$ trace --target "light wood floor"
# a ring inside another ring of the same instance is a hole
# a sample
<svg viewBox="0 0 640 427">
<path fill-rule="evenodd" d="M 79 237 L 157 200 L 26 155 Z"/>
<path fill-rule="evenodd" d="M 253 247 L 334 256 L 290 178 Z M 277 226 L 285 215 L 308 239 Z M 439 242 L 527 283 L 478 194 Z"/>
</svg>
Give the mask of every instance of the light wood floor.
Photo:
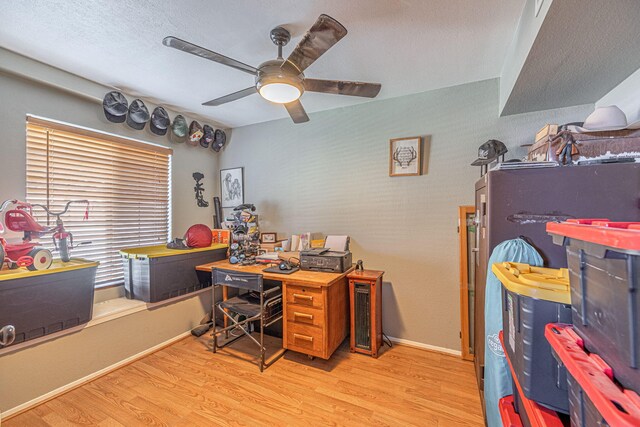
<svg viewBox="0 0 640 427">
<path fill-rule="evenodd" d="M 354 426 L 483 426 L 483 420 L 472 364 L 455 357 L 398 345 L 384 351 L 377 360 L 349 352 L 345 342 L 329 361 L 309 360 L 306 356 L 290 352 L 263 373 L 239 351 L 246 344 L 238 342 L 214 355 L 206 350 L 209 341 L 206 336 L 198 339 L 190 337 L 6 421 L 4 426 L 58 426 L 81 425 L 118 426 L 158 425 L 181 426 L 343 425 Z"/>
</svg>

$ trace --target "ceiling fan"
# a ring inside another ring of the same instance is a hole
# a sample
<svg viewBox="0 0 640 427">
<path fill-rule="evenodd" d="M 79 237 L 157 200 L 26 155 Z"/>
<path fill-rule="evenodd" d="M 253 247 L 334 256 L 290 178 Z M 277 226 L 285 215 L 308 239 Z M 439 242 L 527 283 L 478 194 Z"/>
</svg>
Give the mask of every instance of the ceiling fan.
<svg viewBox="0 0 640 427">
<path fill-rule="evenodd" d="M 377 96 L 381 88 L 381 84 L 345 81 L 313 79 L 306 78 L 303 71 L 347 34 L 346 28 L 329 15 L 321 14 L 317 20 L 286 60 L 282 56 L 282 49 L 290 40 L 290 33 L 284 27 L 277 27 L 270 31 L 271 40 L 278 48 L 278 58 L 264 62 L 256 68 L 223 55 L 172 36 L 165 37 L 162 41 L 164 45 L 231 67 L 255 76 L 255 85 L 250 87 L 204 103 L 202 105 L 217 106 L 246 97 L 257 92 L 266 100 L 284 105 L 292 119 L 296 123 L 308 122 L 309 118 L 299 100 L 300 96 L 306 91 L 373 98 Z"/>
</svg>

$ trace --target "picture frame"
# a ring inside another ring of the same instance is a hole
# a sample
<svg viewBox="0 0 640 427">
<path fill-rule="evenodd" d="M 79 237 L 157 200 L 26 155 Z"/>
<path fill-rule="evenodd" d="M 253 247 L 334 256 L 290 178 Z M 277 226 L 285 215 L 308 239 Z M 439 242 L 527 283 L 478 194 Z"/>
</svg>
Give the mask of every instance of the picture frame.
<svg viewBox="0 0 640 427">
<path fill-rule="evenodd" d="M 243 177 L 244 167 L 235 167 L 237 168 L 221 169 L 220 172 L 221 200 L 222 208 L 232 208 L 244 203 L 244 182 Z"/>
<path fill-rule="evenodd" d="M 422 137 L 416 136 L 417 137 L 396 138 L 390 140 L 389 165 L 389 176 L 393 177 L 402 176 L 418 176 L 422 174 Z"/>
<path fill-rule="evenodd" d="M 260 234 L 260 242 L 263 243 L 276 243 L 277 241 L 277 233 L 273 232 L 264 232 Z"/>
</svg>

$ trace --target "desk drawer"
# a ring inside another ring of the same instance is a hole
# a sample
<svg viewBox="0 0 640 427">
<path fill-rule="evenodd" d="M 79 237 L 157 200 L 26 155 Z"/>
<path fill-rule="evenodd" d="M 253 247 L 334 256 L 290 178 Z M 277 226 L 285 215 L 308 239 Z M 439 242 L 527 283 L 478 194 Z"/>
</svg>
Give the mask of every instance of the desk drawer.
<svg viewBox="0 0 640 427">
<path fill-rule="evenodd" d="M 288 349 L 314 355 L 322 355 L 323 349 L 323 330 L 317 327 L 291 322 L 287 322 L 287 347 Z"/>
<path fill-rule="evenodd" d="M 286 300 L 288 304 L 294 304 L 302 306 L 321 308 L 324 308 L 324 301 L 322 289 L 297 285 L 293 285 L 287 284 L 286 289 Z"/>
<path fill-rule="evenodd" d="M 324 323 L 324 311 L 320 309 L 295 305 L 287 305 L 286 321 L 296 324 L 309 325 L 319 327 L 323 327 Z"/>
</svg>

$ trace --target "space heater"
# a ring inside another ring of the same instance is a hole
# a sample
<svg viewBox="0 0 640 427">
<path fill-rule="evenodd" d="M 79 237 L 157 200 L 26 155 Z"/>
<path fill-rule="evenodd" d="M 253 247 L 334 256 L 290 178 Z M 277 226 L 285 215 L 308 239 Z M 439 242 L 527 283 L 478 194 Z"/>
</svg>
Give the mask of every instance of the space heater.
<svg viewBox="0 0 640 427">
<path fill-rule="evenodd" d="M 382 344 L 382 310 L 381 297 L 382 271 L 364 270 L 356 270 L 348 275 L 350 292 L 351 331 L 350 346 L 351 352 L 363 353 L 377 358 L 379 350 Z"/>
</svg>

